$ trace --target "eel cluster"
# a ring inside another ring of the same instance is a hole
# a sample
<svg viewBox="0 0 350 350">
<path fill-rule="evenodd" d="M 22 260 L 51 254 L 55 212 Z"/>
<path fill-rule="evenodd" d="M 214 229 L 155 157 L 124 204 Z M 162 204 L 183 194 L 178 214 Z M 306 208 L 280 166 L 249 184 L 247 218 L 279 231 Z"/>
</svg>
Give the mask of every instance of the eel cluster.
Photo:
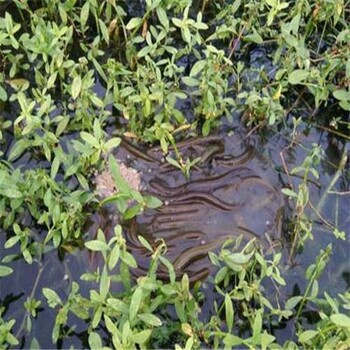
<svg viewBox="0 0 350 350">
<path fill-rule="evenodd" d="M 279 240 L 281 235 L 281 213 L 283 209 L 283 202 L 279 189 L 268 182 L 274 169 L 268 169 L 268 165 L 252 145 L 239 142 L 239 146 L 230 144 L 237 142 L 235 138 L 210 137 L 190 139 L 177 144 L 178 151 L 184 159 L 194 159 L 200 156 L 201 160 L 191 170 L 191 179 L 186 179 L 180 170 L 165 161 L 161 149 L 155 148 L 145 151 L 124 140 L 122 146 L 129 160 L 140 167 L 146 193 L 153 195 L 162 200 L 163 205 L 155 210 L 147 210 L 125 225 L 127 245 L 139 264 L 137 275 L 145 274 L 149 266 L 151 254 L 138 240 L 138 235 L 143 236 L 154 248 L 163 239 L 167 246 L 166 256 L 173 264 L 178 278 L 186 272 L 192 281 L 205 278 L 210 272 L 212 267 L 208 257 L 208 252 L 218 250 L 225 240 L 242 235 L 247 240 L 254 238 L 262 247 Z M 158 273 L 161 278 L 166 278 L 168 273 L 165 267 L 160 266 Z M 170 149 L 170 154 L 175 158 L 175 151 Z"/>
<path fill-rule="evenodd" d="M 191 169 L 190 178 L 186 179 L 180 170 L 165 161 L 163 154 L 159 148 L 144 150 L 123 139 L 118 155 L 138 169 L 141 173 L 144 188 L 143 192 L 157 197 L 163 201 L 163 205 L 157 209 L 150 209 L 128 222 L 124 223 L 125 233 L 128 248 L 139 263 L 136 275 L 145 274 L 150 264 L 151 254 L 138 240 L 138 235 L 143 236 L 154 248 L 163 239 L 167 246 L 166 257 L 173 263 L 177 277 L 187 273 L 192 281 L 203 279 L 211 272 L 212 267 L 208 257 L 208 252 L 218 250 L 225 240 L 242 235 L 247 240 L 255 237 L 262 247 L 281 238 L 281 213 L 283 213 L 283 203 L 274 172 L 267 160 L 262 157 L 253 145 L 231 137 L 215 137 L 193 138 L 177 144 L 178 152 L 184 159 L 200 157 L 200 161 Z M 160 266 L 158 271 L 160 278 L 165 278 L 169 275 L 165 266 Z M 171 148 L 168 153 L 174 158 L 176 153 Z"/>
</svg>

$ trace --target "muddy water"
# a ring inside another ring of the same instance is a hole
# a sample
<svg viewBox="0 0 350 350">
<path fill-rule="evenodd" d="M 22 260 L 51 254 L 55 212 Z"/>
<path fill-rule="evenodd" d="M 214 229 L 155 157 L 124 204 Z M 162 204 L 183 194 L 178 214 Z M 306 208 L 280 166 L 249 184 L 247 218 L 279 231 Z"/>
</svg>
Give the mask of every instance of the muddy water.
<svg viewBox="0 0 350 350">
<path fill-rule="evenodd" d="M 143 185 L 143 193 L 154 195 L 163 201 L 163 205 L 155 210 L 147 210 L 136 218 L 124 224 L 128 247 L 135 257 L 139 265 L 138 275 L 144 274 L 148 268 L 150 260 L 150 253 L 140 243 L 137 236 L 141 235 L 155 247 L 163 239 L 167 245 L 167 256 L 173 263 L 178 277 L 187 272 L 191 280 L 203 279 L 212 271 L 208 258 L 208 251 L 218 251 L 225 240 L 242 235 L 245 240 L 255 238 L 257 244 L 266 249 L 281 242 L 281 226 L 284 204 L 280 192 L 280 186 L 276 172 L 267 159 L 262 156 L 252 140 L 245 139 L 237 133 L 230 136 L 213 136 L 205 138 L 193 138 L 180 142 L 177 147 L 184 160 L 200 157 L 201 161 L 191 169 L 190 178 L 186 178 L 180 169 L 164 161 L 163 154 L 159 148 L 146 149 L 125 140 L 115 156 L 140 172 Z M 167 270 L 160 268 L 159 274 L 162 278 L 167 276 Z M 174 150 L 169 150 L 170 155 L 175 158 Z"/>
</svg>

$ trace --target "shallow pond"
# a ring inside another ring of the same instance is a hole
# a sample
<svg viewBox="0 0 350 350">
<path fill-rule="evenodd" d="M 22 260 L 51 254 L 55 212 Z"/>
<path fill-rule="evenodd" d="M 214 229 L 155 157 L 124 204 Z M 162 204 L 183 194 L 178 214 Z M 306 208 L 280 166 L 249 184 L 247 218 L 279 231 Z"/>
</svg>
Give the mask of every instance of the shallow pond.
<svg viewBox="0 0 350 350">
<path fill-rule="evenodd" d="M 125 223 L 127 244 L 139 264 L 138 274 L 146 273 L 149 263 L 149 252 L 139 242 L 137 236 L 141 235 L 153 245 L 157 245 L 157 241 L 163 239 L 167 245 L 167 256 L 173 263 L 178 277 L 187 272 L 192 281 L 202 279 L 210 273 L 210 264 L 207 258 L 208 251 L 217 251 L 225 240 L 242 235 L 246 241 L 256 237 L 257 243 L 267 248 L 283 243 L 281 237 L 284 208 L 284 200 L 281 194 L 277 173 L 266 158 L 255 148 L 253 140 L 244 139 L 239 133 L 232 133 L 231 137 L 224 134 L 205 138 L 193 138 L 177 143 L 178 150 L 184 159 L 201 159 L 192 167 L 188 180 L 181 170 L 166 162 L 162 151 L 156 148 L 146 150 L 133 145 L 124 139 L 116 154 L 116 158 L 141 173 L 143 192 L 155 196 L 163 201 L 163 205 L 157 209 L 149 209 L 135 219 Z M 168 272 L 160 270 L 159 275 L 165 277 Z M 169 156 L 175 157 L 174 150 L 169 150 Z M 113 228 L 113 220 L 108 222 Z"/>
<path fill-rule="evenodd" d="M 265 286 L 271 293 L 271 299 L 285 300 L 306 289 L 305 270 L 330 242 L 333 247 L 333 256 L 319 280 L 320 293 L 327 292 L 332 296 L 350 289 L 350 215 L 350 177 L 349 160 L 342 172 L 337 172 L 342 154 L 349 155 L 348 145 L 330 133 L 313 127 L 310 131 L 304 124 L 296 141 L 291 147 L 292 135 L 275 130 L 274 134 L 248 137 L 238 121 L 234 126 L 225 121 L 218 132 L 207 138 L 190 137 L 176 144 L 184 160 L 202 158 L 199 162 L 191 168 L 189 180 L 182 172 L 166 162 L 159 148 L 137 145 L 126 139 L 117 150 L 115 156 L 128 166 L 137 170 L 141 175 L 143 192 L 157 196 L 165 204 L 156 210 L 147 210 L 135 219 L 123 223 L 124 232 L 129 249 L 136 258 L 139 265 L 138 270 L 133 272 L 137 276 L 142 275 L 148 267 L 150 256 L 137 239 L 137 235 L 142 235 L 155 246 L 158 239 L 164 239 L 168 247 L 167 256 L 175 265 L 177 276 L 188 273 L 192 281 L 203 280 L 202 289 L 205 297 L 200 318 L 207 322 L 215 312 L 213 301 L 223 299 L 214 289 L 212 276 L 215 272 L 207 257 L 207 251 L 217 251 L 225 239 L 242 235 L 245 240 L 253 238 L 266 251 L 275 249 L 282 252 L 281 271 L 287 283 L 286 287 L 276 290 L 271 286 Z M 44 287 L 52 288 L 65 300 L 73 281 L 79 281 L 82 295 L 88 296 L 90 289 L 99 289 L 96 283 L 78 280 L 83 273 L 93 271 L 99 264 L 100 260 L 84 249 L 61 255 L 54 249 L 44 253 L 41 260 L 28 265 L 23 259 L 14 261 L 8 264 L 17 272 L 0 281 L 0 303 L 4 306 L 6 319 L 15 318 L 14 334 L 21 340 L 20 348 L 28 348 L 34 336 L 42 348 L 54 348 L 50 337 L 57 311 L 49 308 L 42 293 Z M 291 176 L 290 171 L 301 164 L 311 149 L 313 143 L 320 144 L 325 151 L 321 162 L 317 167 L 320 177 L 309 182 L 310 200 L 316 210 L 307 207 L 306 211 L 313 221 L 313 240 L 308 240 L 302 250 L 295 251 L 289 225 L 293 207 L 281 193 L 281 188 L 293 186 L 296 190 L 303 179 L 297 174 Z M 86 224 L 86 239 L 93 239 L 98 228 L 103 229 L 106 235 L 110 234 L 117 221 L 113 207 L 107 207 L 99 212 L 91 212 Z M 67 332 L 67 337 L 58 343 L 58 347 L 88 347 L 86 324 L 71 316 L 68 323 L 76 326 L 75 330 Z M 276 71 L 263 48 L 252 50 L 248 59 L 252 68 L 264 66 L 268 72 Z M 51 166 L 37 159 L 34 152 L 27 151 L 13 165 L 23 169 Z M 42 301 L 37 317 L 30 328 L 23 305 L 29 297 Z M 292 319 L 273 330 L 278 342 L 293 338 L 295 331 Z M 189 120 L 193 120 L 193 111 L 197 101 L 188 99 L 181 101 L 182 106 L 177 106 Z M 18 248 L 3 249 L 7 232 L 0 230 L 0 257 L 18 253 Z M 20 113 L 16 104 L 7 104 L 3 116 L 12 121 Z M 13 134 L 4 131 L 4 152 L 6 157 L 13 144 Z M 332 233 L 332 224 L 345 232 L 346 241 L 338 240 Z M 62 147 L 66 147 L 78 134 L 62 137 Z M 31 221 L 26 223 L 43 236 L 47 233 Z M 255 72 L 242 78 L 256 83 L 259 75 Z M 105 97 L 105 90 L 98 82 L 95 87 L 97 95 Z M 107 132 L 111 135 L 117 131 L 113 123 Z M 142 14 L 142 10 L 135 5 L 134 15 Z M 167 271 L 159 270 L 159 276 L 164 279 Z M 112 289 L 118 291 L 122 288 L 116 283 Z M 174 150 L 170 149 L 169 157 L 175 158 Z M 190 64 L 183 63 L 184 67 L 190 68 Z M 236 115 L 233 120 L 241 119 Z"/>
<path fill-rule="evenodd" d="M 168 258 L 173 261 L 179 275 L 186 271 L 193 281 L 204 278 L 203 288 L 207 302 L 203 304 L 201 319 L 208 320 L 214 311 L 212 301 L 220 297 L 213 290 L 211 278 L 204 280 L 212 270 L 206 255 L 206 251 L 218 249 L 225 238 L 234 237 L 241 233 L 247 240 L 254 236 L 264 249 L 280 249 L 283 253 L 281 269 L 288 285 L 280 291 L 285 299 L 305 288 L 305 268 L 314 261 L 320 249 L 324 249 L 329 243 L 333 243 L 333 257 L 320 279 L 320 292 L 327 291 L 331 296 L 348 289 L 350 284 L 349 241 L 349 196 L 342 194 L 349 191 L 348 167 L 342 174 L 337 173 L 337 167 L 342 153 L 346 152 L 346 146 L 332 136 L 314 129 L 308 136 L 299 136 L 299 145 L 287 150 L 290 140 L 289 135 L 275 134 L 267 142 L 257 136 L 246 139 L 238 129 L 225 126 L 219 135 L 206 138 L 191 139 L 179 143 L 179 149 L 185 158 L 202 157 L 203 161 L 194 166 L 190 173 L 190 178 L 186 179 L 181 171 L 164 162 L 162 153 L 156 148 L 146 149 L 125 141 L 115 155 L 123 162 L 141 173 L 143 192 L 155 195 L 164 201 L 164 205 L 156 210 L 148 210 L 136 219 L 125 223 L 124 230 L 129 248 L 137 259 L 140 268 L 134 275 L 141 275 L 148 265 L 149 256 L 136 239 L 137 234 L 141 234 L 154 244 L 158 238 L 163 238 L 168 244 Z M 16 318 L 15 334 L 22 337 L 24 347 L 28 346 L 27 340 L 36 337 L 42 347 L 52 347 L 50 331 L 54 322 L 55 312 L 48 308 L 41 292 L 42 287 L 54 288 L 63 298 L 69 291 L 71 282 L 78 279 L 81 274 L 95 267 L 88 252 L 84 250 L 65 255 L 63 262 L 54 250 L 45 254 L 42 261 L 29 265 L 19 259 L 10 265 L 18 272 L 1 281 L 1 300 L 6 309 L 6 316 Z M 302 162 L 313 142 L 320 143 L 326 149 L 326 153 L 318 168 L 320 178 L 310 183 L 310 200 L 318 210 L 319 216 L 310 210 L 309 215 L 314 219 L 313 240 L 306 242 L 304 249 L 291 257 L 292 240 L 287 225 L 290 208 L 280 191 L 290 180 L 296 187 L 301 180 L 298 176 L 287 176 L 284 172 L 285 167 L 291 169 Z M 25 321 L 23 305 L 29 295 L 43 301 L 38 317 L 33 324 L 29 335 L 23 332 Z M 98 225 L 107 233 L 115 225 L 113 210 L 109 208 L 102 213 L 93 213 L 94 225 L 86 227 L 91 238 Z M 78 328 L 60 346 L 67 347 L 71 344 L 86 346 L 85 324 L 75 319 L 71 319 Z M 334 237 L 325 222 L 336 223 L 347 235 L 347 241 L 342 241 Z M 279 340 L 287 339 L 292 336 L 294 329 L 286 323 L 274 332 Z M 93 283 L 81 281 L 82 295 L 87 294 Z M 327 187 L 336 180 L 332 193 Z M 6 235 L 0 234 L 1 248 Z M 2 256 L 16 251 L 1 251 Z M 284 165 L 280 153 L 284 148 L 283 157 Z M 164 271 L 160 271 L 160 277 L 164 276 Z"/>
</svg>

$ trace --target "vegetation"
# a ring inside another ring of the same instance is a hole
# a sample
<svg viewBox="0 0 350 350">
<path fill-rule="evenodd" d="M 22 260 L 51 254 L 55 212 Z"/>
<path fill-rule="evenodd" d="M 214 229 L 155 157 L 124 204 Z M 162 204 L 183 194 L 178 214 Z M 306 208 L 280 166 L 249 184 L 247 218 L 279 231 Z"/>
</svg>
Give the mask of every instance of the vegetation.
<svg viewBox="0 0 350 350">
<path fill-rule="evenodd" d="M 229 123 L 245 126 L 250 134 L 257 132 L 263 137 L 282 136 L 288 141 L 281 153 L 282 165 L 287 181 L 283 191 L 290 204 L 288 235 L 291 243 L 290 264 L 313 235 L 315 219 L 325 222 L 326 229 L 339 241 L 349 239 L 340 227 L 337 216 L 331 224 L 320 213 L 331 193 L 341 196 L 335 185 L 341 176 L 349 184 L 350 174 L 347 159 L 350 124 L 350 2 L 346 0 L 275 0 L 227 1 L 155 0 L 137 1 L 93 0 L 0 1 L 0 215 L 1 275 L 0 348 L 41 347 L 32 330 L 41 312 L 53 308 L 52 343 L 58 347 L 69 347 L 71 337 L 76 336 L 82 341 L 79 347 L 128 349 L 135 348 L 156 348 L 197 349 L 202 347 L 223 348 L 330 348 L 345 349 L 350 347 L 350 292 L 345 290 L 337 295 L 320 291 L 319 280 L 332 254 L 331 238 L 319 251 L 316 258 L 305 270 L 304 289 L 283 297 L 286 270 L 281 267 L 282 252 L 263 253 L 253 242 L 227 242 L 217 254 L 210 253 L 211 262 L 219 269 L 208 280 L 217 294 L 207 321 L 200 314 L 206 302 L 201 282 L 191 286 L 186 273 L 180 281 L 175 280 L 174 268 L 165 256 L 165 242 L 154 248 L 140 236 L 141 243 L 151 252 L 152 260 L 148 274 L 135 280 L 131 275 L 138 263 L 127 250 L 122 228 L 116 225 L 113 237 L 106 238 L 100 229 L 94 240 L 87 238 L 84 229 L 87 217 L 107 202 L 117 203 L 116 209 L 127 218 L 135 216 L 146 207 L 154 208 L 162 204 L 156 198 L 143 196 L 121 181 L 113 156 L 109 158 L 115 181 L 122 190 L 120 194 L 101 203 L 95 194 L 91 173 L 105 168 L 109 153 L 118 146 L 122 136 L 134 138 L 141 142 L 159 144 L 166 155 L 170 146 L 176 150 L 174 157 L 165 157 L 169 163 L 181 169 L 186 177 L 190 177 L 191 169 L 200 159 L 185 159 L 175 144 L 187 136 L 213 134 L 226 118 Z M 83 248 L 103 253 L 103 265 L 94 272 L 87 272 L 78 280 L 69 280 L 69 294 L 60 296 L 53 284 L 38 288 L 47 253 L 54 251 L 63 256 Z M 284 153 L 299 146 L 301 136 L 317 128 L 328 132 L 343 145 L 343 152 L 334 170 L 334 176 L 314 207 L 311 200 L 310 182 L 317 181 L 325 151 L 320 144 L 307 147 L 302 161 L 290 170 L 284 161 Z M 20 261 L 40 267 L 36 282 L 23 304 L 25 311 L 23 319 L 10 314 L 4 293 L 7 279 L 16 274 Z M 169 272 L 169 281 L 158 280 L 156 272 L 158 264 L 164 264 Z M 278 337 L 277 330 L 284 327 L 292 329 L 286 340 Z M 87 294 L 82 290 L 88 280 L 91 287 Z M 306 322 L 311 311 L 317 316 L 310 322 Z M 76 332 L 76 324 L 84 324 L 84 330 Z M 119 283 L 122 287 L 117 293 L 112 286 Z M 334 111 L 322 117 L 321 110 Z M 128 209 L 130 198 L 137 203 Z"/>
</svg>

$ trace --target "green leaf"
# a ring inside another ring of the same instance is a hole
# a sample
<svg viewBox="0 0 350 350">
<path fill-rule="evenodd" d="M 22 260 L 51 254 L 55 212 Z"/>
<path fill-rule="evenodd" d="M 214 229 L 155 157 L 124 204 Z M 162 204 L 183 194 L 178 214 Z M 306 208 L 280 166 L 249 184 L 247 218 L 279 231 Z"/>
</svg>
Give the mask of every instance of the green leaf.
<svg viewBox="0 0 350 350">
<path fill-rule="evenodd" d="M 35 337 L 31 340 L 30 345 L 30 349 L 33 350 L 37 349 L 41 349 L 41 347 L 37 339 Z"/>
<path fill-rule="evenodd" d="M 306 343 L 308 342 L 318 334 L 318 331 L 312 330 L 308 330 L 301 333 L 298 338 L 301 343 Z"/>
<path fill-rule="evenodd" d="M 7 342 L 11 345 L 18 345 L 19 343 L 19 342 L 15 337 L 13 334 L 8 332 L 6 338 L 6 342 Z"/>
<path fill-rule="evenodd" d="M 29 143 L 30 142 L 26 139 L 22 139 L 17 141 L 16 142 L 10 151 L 8 159 L 8 161 L 12 161 L 16 160 L 19 156 L 21 156 L 24 151 L 28 149 Z"/>
<path fill-rule="evenodd" d="M 319 285 L 317 280 L 314 280 L 312 284 L 312 286 L 311 291 L 309 296 L 309 300 L 313 300 L 317 298 L 318 293 L 319 289 Z"/>
<path fill-rule="evenodd" d="M 181 165 L 176 161 L 176 160 L 169 156 L 166 157 L 167 162 L 176 167 L 180 169 L 181 171 L 182 169 Z"/>
<path fill-rule="evenodd" d="M 343 101 L 350 101 L 350 92 L 344 89 L 342 90 L 337 90 L 333 92 L 333 96 L 338 100 Z"/>
<path fill-rule="evenodd" d="M 83 29 L 85 28 L 89 15 L 90 5 L 89 1 L 86 1 L 81 10 L 80 15 L 80 24 Z"/>
<path fill-rule="evenodd" d="M 285 304 L 285 309 L 290 310 L 294 308 L 303 298 L 303 296 L 294 296 L 287 300 L 287 302 Z"/>
<path fill-rule="evenodd" d="M 117 327 L 110 318 L 111 317 L 108 317 L 105 313 L 104 316 L 105 324 L 107 328 L 110 333 L 110 334 L 114 335 L 112 334 L 118 334 L 119 332 Z"/>
<path fill-rule="evenodd" d="M 102 316 L 102 306 L 98 306 L 97 309 L 94 310 L 94 313 L 92 318 L 91 325 L 92 328 L 96 328 L 99 324 L 101 320 Z M 97 294 L 96 291 L 95 293 Z"/>
<path fill-rule="evenodd" d="M 80 133 L 81 138 L 86 142 L 95 148 L 99 149 L 100 147 L 100 145 L 97 139 L 92 135 L 84 131 Z"/>
<path fill-rule="evenodd" d="M 267 333 L 266 330 L 265 330 L 261 336 L 261 342 L 262 350 L 263 350 L 267 349 L 268 345 L 270 345 L 275 339 L 275 337 L 274 336 Z"/>
<path fill-rule="evenodd" d="M 138 235 L 138 239 L 143 246 L 150 251 L 153 252 L 153 250 L 150 244 L 149 243 L 145 238 L 140 235 Z"/>
<path fill-rule="evenodd" d="M 20 240 L 20 236 L 19 235 L 15 235 L 17 236 L 14 236 L 8 239 L 4 245 L 4 248 L 7 249 L 11 248 L 12 247 Z"/>
<path fill-rule="evenodd" d="M 262 326 L 262 319 L 261 310 L 257 310 L 254 321 L 253 326 L 253 341 L 256 342 L 258 341 L 259 336 L 261 332 Z"/>
<path fill-rule="evenodd" d="M 183 23 L 180 19 L 176 18 L 172 18 L 172 21 L 174 25 L 180 28 L 181 28 Z"/>
<path fill-rule="evenodd" d="M 160 142 L 161 148 L 164 154 L 168 153 L 168 146 L 169 146 L 167 141 L 165 137 L 162 137 L 160 140 Z"/>
<path fill-rule="evenodd" d="M 126 26 L 127 31 L 128 30 L 131 30 L 135 28 L 140 26 L 142 23 L 142 18 L 136 17 L 130 20 Z"/>
<path fill-rule="evenodd" d="M 60 324 L 56 322 L 53 329 L 52 334 L 52 342 L 55 344 L 57 341 L 59 337 L 60 329 Z"/>
<path fill-rule="evenodd" d="M 18 90 L 22 88 L 22 87 L 29 86 L 29 81 L 26 79 L 20 78 L 16 78 L 18 79 L 14 79 L 6 80 L 6 81 L 13 89 Z"/>
<path fill-rule="evenodd" d="M 101 297 L 104 299 L 105 299 L 109 290 L 110 284 L 110 278 L 108 275 L 106 266 L 104 265 L 101 275 L 100 279 L 100 283 L 99 288 Z"/>
<path fill-rule="evenodd" d="M 237 336 L 230 334 L 228 334 L 224 337 L 223 342 L 226 346 L 234 347 L 233 346 L 241 345 L 243 343 L 243 339 Z"/>
<path fill-rule="evenodd" d="M 127 304 L 120 300 L 121 299 L 113 298 L 108 298 L 107 303 L 111 308 L 119 313 L 127 313 L 129 309 Z"/>
<path fill-rule="evenodd" d="M 8 98 L 6 90 L 0 85 L 0 100 L 5 101 L 3 102 L 7 101 L 7 97 Z"/>
<path fill-rule="evenodd" d="M 96 350 L 94 349 L 99 350 L 103 348 L 103 346 L 101 338 L 99 334 L 95 332 L 91 332 L 88 339 L 89 345 L 91 350 Z"/>
<path fill-rule="evenodd" d="M 13 271 L 13 269 L 9 267 L 2 265 L 0 265 L 0 277 L 4 277 L 11 274 Z"/>
<path fill-rule="evenodd" d="M 350 100 L 349 102 L 347 101 L 343 101 L 345 100 L 341 101 L 340 100 L 339 104 L 341 108 L 347 111 L 350 111 Z"/>
<path fill-rule="evenodd" d="M 142 206 L 141 204 L 137 204 L 133 206 L 132 207 L 127 209 L 123 216 L 124 219 L 127 220 L 128 220 L 134 217 L 140 213 Z"/>
<path fill-rule="evenodd" d="M 114 268 L 117 264 L 119 260 L 120 254 L 120 247 L 117 245 L 115 245 L 110 254 L 108 263 L 108 267 L 110 270 L 114 269 Z"/>
<path fill-rule="evenodd" d="M 197 22 L 193 24 L 193 28 L 194 27 L 199 30 L 207 30 L 209 28 L 208 25 L 202 22 Z"/>
<path fill-rule="evenodd" d="M 191 34 L 189 28 L 186 26 L 182 28 L 182 36 L 183 40 L 189 44 L 191 43 Z"/>
<path fill-rule="evenodd" d="M 329 296 L 329 294 L 325 292 L 324 294 L 327 301 L 331 307 L 333 312 L 334 313 L 338 314 L 339 312 L 339 308 L 336 302 L 336 300 Z"/>
<path fill-rule="evenodd" d="M 98 240 L 92 240 L 84 243 L 85 247 L 89 249 L 89 250 L 96 251 L 108 251 L 109 249 L 108 245 L 105 243 Z"/>
<path fill-rule="evenodd" d="M 254 27 L 253 29 L 253 33 L 244 37 L 245 40 L 253 42 L 257 44 L 261 44 L 263 43 L 263 39 L 260 35 L 255 29 Z"/>
<path fill-rule="evenodd" d="M 118 147 L 121 141 L 122 140 L 118 137 L 114 137 L 116 138 L 113 138 L 107 141 L 104 146 L 107 150 L 108 151 L 109 151 L 113 148 Z"/>
<path fill-rule="evenodd" d="M 108 80 L 105 73 L 104 72 L 101 66 L 95 58 L 92 58 L 92 61 L 94 66 L 99 74 L 105 82 L 108 82 Z"/>
<path fill-rule="evenodd" d="M 117 162 L 113 156 L 109 154 L 109 168 L 112 174 L 114 180 L 117 186 L 118 190 L 122 192 L 127 194 L 131 192 L 131 188 L 127 182 L 123 179 L 120 173 L 119 166 Z"/>
<path fill-rule="evenodd" d="M 50 307 L 53 308 L 57 306 L 58 305 L 63 305 L 63 304 L 60 298 L 57 293 L 53 290 L 49 288 L 43 288 L 42 293 L 43 291 L 44 296 L 45 296 Z"/>
<path fill-rule="evenodd" d="M 211 124 L 209 120 L 206 120 L 203 124 L 202 129 L 202 133 L 204 137 L 208 136 L 210 132 L 211 126 Z"/>
<path fill-rule="evenodd" d="M 24 249 L 22 252 L 23 257 L 26 262 L 30 265 L 33 263 L 33 258 L 31 254 L 28 249 Z M 56 248 L 58 246 L 57 244 Z"/>
<path fill-rule="evenodd" d="M 187 315 L 184 309 L 184 307 L 182 303 L 180 302 L 178 298 L 176 299 L 175 300 L 174 304 L 176 312 L 176 313 L 182 323 L 188 322 L 187 321 Z"/>
<path fill-rule="evenodd" d="M 129 252 L 125 251 L 121 251 L 121 257 L 120 255 L 122 261 L 128 266 L 132 268 L 137 268 L 137 263 L 135 259 Z"/>
<path fill-rule="evenodd" d="M 72 86 L 72 90 L 71 95 L 72 93 L 72 98 L 75 100 L 77 98 L 81 91 L 82 86 L 82 82 L 80 74 L 73 79 Z"/>
<path fill-rule="evenodd" d="M 183 77 L 182 78 L 183 83 L 190 87 L 194 87 L 199 85 L 199 81 L 198 80 L 191 77 L 185 77 L 187 76 Z"/>
<path fill-rule="evenodd" d="M 166 12 L 163 8 L 159 6 L 156 10 L 158 18 L 160 22 L 163 26 L 164 28 L 168 30 L 169 28 L 169 20 L 167 16 Z"/>
<path fill-rule="evenodd" d="M 295 84 L 299 84 L 304 81 L 309 77 L 309 71 L 298 69 L 289 74 L 289 75 L 288 79 L 289 83 L 295 85 Z"/>
<path fill-rule="evenodd" d="M 70 119 L 69 115 L 66 115 L 61 119 L 57 125 L 56 131 L 55 134 L 57 137 L 62 134 L 63 130 L 64 132 L 68 124 Z"/>
<path fill-rule="evenodd" d="M 103 135 L 102 129 L 100 123 L 98 119 L 96 118 L 94 121 L 93 127 L 94 137 L 97 141 L 101 140 L 101 139 Z"/>
<path fill-rule="evenodd" d="M 54 86 L 55 82 L 55 81 L 57 77 L 58 72 L 57 71 L 52 74 L 50 76 L 47 82 L 47 86 L 45 86 L 49 89 L 50 89 Z"/>
<path fill-rule="evenodd" d="M 60 161 L 58 157 L 56 156 L 53 161 L 51 165 L 50 177 L 53 179 L 55 179 L 56 176 L 60 165 Z"/>
<path fill-rule="evenodd" d="M 4 184 L 0 186 L 0 194 L 1 194 L 5 197 L 12 198 L 10 199 L 22 198 L 23 196 L 23 194 L 18 190 L 17 186 L 9 184 Z"/>
<path fill-rule="evenodd" d="M 102 108 L 105 106 L 104 102 L 97 96 L 94 94 L 90 94 L 89 97 L 90 101 L 97 107 Z"/>
<path fill-rule="evenodd" d="M 145 202 L 147 207 L 154 209 L 159 207 L 163 204 L 162 201 L 157 198 L 153 196 L 144 196 L 143 198 Z"/>
<path fill-rule="evenodd" d="M 145 329 L 137 333 L 133 333 L 133 334 L 132 338 L 134 342 L 138 344 L 142 344 L 146 343 L 150 336 L 151 336 L 152 332 L 153 331 L 149 329 Z"/>
<path fill-rule="evenodd" d="M 300 24 L 301 15 L 299 12 L 298 14 L 294 16 L 289 25 L 289 27 L 294 35 L 297 35 L 298 33 L 299 28 Z"/>
<path fill-rule="evenodd" d="M 145 57 L 147 55 L 151 52 L 151 48 L 150 46 L 146 46 L 144 47 L 138 52 L 137 57 L 140 58 Z"/>
<path fill-rule="evenodd" d="M 152 314 L 148 313 L 143 313 L 145 314 L 141 314 L 137 315 L 137 317 L 146 323 L 150 325 L 155 326 L 157 327 L 162 325 L 162 321 L 156 316 Z"/>
<path fill-rule="evenodd" d="M 350 329 L 350 317 L 347 316 L 343 314 L 339 313 L 338 314 L 334 314 L 330 316 L 331 321 L 335 324 L 341 327 L 345 327 Z"/>
<path fill-rule="evenodd" d="M 225 296 L 225 311 L 227 328 L 229 333 L 231 333 L 233 325 L 234 316 L 234 312 L 231 298 L 230 298 L 229 294 L 226 293 Z"/>
<path fill-rule="evenodd" d="M 193 66 L 190 72 L 190 77 L 193 77 L 197 75 L 206 67 L 207 63 L 207 61 L 205 60 L 199 60 L 201 61 L 197 61 Z"/>
<path fill-rule="evenodd" d="M 102 36 L 106 43 L 109 44 L 109 35 L 108 30 L 104 22 L 100 19 L 98 21 L 99 23 L 99 27 L 102 34 Z"/>
<path fill-rule="evenodd" d="M 136 316 L 140 306 L 142 300 L 143 292 L 142 288 L 140 287 L 138 287 L 133 294 L 131 300 L 129 310 L 129 321 L 132 321 Z"/>
<path fill-rule="evenodd" d="M 163 256 L 159 256 L 160 261 L 165 265 L 168 270 L 169 278 L 171 283 L 175 283 L 176 276 L 174 268 L 172 264 L 168 259 Z"/>
<path fill-rule="evenodd" d="M 227 256 L 227 259 L 231 262 L 235 264 L 241 265 L 244 264 L 248 263 L 251 258 L 253 254 L 253 252 L 247 255 L 242 253 L 233 253 Z"/>
<path fill-rule="evenodd" d="M 289 4 L 288 2 L 282 2 L 284 3 L 280 3 L 277 8 L 279 9 L 277 10 L 281 10 L 286 8 L 290 5 Z"/>
<path fill-rule="evenodd" d="M 296 198 L 298 197 L 296 193 L 293 191 L 287 188 L 284 188 L 280 191 L 287 196 Z"/>
</svg>

